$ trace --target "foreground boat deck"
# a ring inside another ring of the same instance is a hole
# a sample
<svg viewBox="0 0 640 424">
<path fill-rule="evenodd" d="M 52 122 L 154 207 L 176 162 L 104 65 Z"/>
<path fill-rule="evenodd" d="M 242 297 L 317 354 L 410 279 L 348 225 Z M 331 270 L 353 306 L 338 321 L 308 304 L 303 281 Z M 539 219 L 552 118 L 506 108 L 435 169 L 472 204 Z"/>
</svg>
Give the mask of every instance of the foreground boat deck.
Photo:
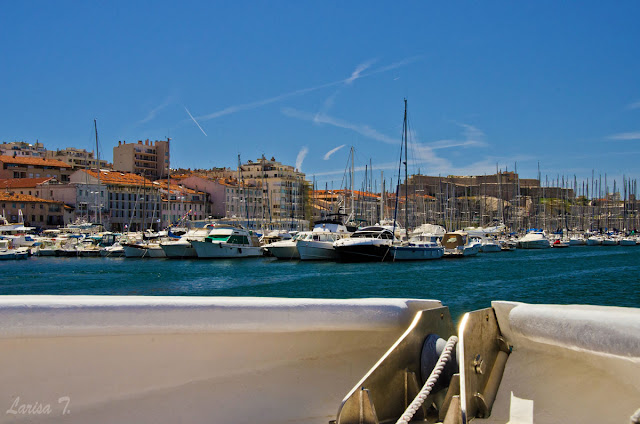
<svg viewBox="0 0 640 424">
<path fill-rule="evenodd" d="M 443 310 L 439 300 L 385 299 L 324 300 L 318 299 L 79 296 L 0 296 L 0 348 L 5 366 L 0 369 L 0 402 L 17 412 L 0 415 L 0 422 L 59 423 L 167 422 L 198 423 L 326 423 L 334 419 L 343 399 L 403 334 L 420 311 Z M 625 422 L 640 406 L 640 309 L 587 306 L 530 305 L 511 302 L 492 303 L 500 330 L 512 347 L 489 418 L 473 420 L 488 423 Z M 19 413 L 38 403 L 50 407 L 49 414 Z"/>
</svg>

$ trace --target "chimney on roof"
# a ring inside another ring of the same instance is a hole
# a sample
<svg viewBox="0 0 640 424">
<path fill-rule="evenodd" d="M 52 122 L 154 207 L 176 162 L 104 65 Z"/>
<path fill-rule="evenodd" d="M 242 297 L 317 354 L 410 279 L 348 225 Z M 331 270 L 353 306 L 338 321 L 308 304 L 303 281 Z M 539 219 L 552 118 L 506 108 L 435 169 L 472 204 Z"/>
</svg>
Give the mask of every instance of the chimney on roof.
<svg viewBox="0 0 640 424">
<path fill-rule="evenodd" d="M 145 145 L 149 146 L 149 139 L 146 139 L 145 141 Z"/>
<path fill-rule="evenodd" d="M 138 144 L 142 145 L 140 144 L 142 144 L 142 140 L 138 140 Z"/>
<path fill-rule="evenodd" d="M 120 141 L 118 141 L 118 146 L 121 146 L 122 142 Z"/>
</svg>

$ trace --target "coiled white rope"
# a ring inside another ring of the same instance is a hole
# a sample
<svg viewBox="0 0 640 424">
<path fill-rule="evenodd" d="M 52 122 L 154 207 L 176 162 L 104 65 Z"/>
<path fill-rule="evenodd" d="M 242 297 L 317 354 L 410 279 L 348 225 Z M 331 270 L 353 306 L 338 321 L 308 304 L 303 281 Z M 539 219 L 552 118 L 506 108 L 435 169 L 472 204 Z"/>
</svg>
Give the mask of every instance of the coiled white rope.
<svg viewBox="0 0 640 424">
<path fill-rule="evenodd" d="M 640 409 L 639 409 L 631 416 L 630 421 L 631 424 L 639 424 L 640 422 Z"/>
<path fill-rule="evenodd" d="M 442 372 L 444 367 L 451 357 L 451 352 L 459 339 L 455 336 L 451 336 L 448 340 L 443 351 L 429 377 L 421 390 L 395 424 L 408 424 L 429 395 L 432 389 Z"/>
</svg>

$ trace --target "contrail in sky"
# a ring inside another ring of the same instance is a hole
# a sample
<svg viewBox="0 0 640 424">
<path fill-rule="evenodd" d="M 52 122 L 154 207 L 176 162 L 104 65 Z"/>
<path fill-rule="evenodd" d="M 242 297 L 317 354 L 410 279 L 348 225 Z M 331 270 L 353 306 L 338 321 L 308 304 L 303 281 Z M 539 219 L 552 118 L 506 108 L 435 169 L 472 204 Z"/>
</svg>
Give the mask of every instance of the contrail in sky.
<svg viewBox="0 0 640 424">
<path fill-rule="evenodd" d="M 147 123 L 155 118 L 158 112 L 166 107 L 171 103 L 172 99 L 172 97 L 168 97 L 164 102 L 149 112 L 145 118 L 138 122 L 138 125 Z"/>
<path fill-rule="evenodd" d="M 183 105 L 183 106 L 185 110 L 193 121 L 195 123 L 205 136 L 207 136 L 206 132 L 203 129 L 192 115 L 186 107 L 186 106 Z"/>
<path fill-rule="evenodd" d="M 336 152 L 346 146 L 343 144 L 331 150 L 325 154 L 323 159 L 326 160 L 327 160 Z"/>
<path fill-rule="evenodd" d="M 347 85 L 358 79 L 385 72 L 401 67 L 406 66 L 420 59 L 422 56 L 414 56 L 378 69 L 366 72 L 367 70 L 375 61 L 366 62 L 358 66 L 350 77 L 316 86 L 297 90 L 269 98 L 248 103 L 231 106 L 216 112 L 207 115 L 199 116 L 198 119 L 203 120 L 210 120 L 241 111 L 248 110 L 263 106 L 283 100 L 290 97 L 298 96 L 329 87 L 347 84 Z"/>
</svg>

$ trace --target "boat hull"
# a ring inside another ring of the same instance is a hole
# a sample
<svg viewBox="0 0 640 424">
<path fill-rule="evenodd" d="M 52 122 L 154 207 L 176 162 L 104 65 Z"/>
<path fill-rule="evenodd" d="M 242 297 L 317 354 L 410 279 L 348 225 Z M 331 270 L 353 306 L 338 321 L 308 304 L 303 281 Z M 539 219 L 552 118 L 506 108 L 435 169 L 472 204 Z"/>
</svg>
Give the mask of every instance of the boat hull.
<svg viewBox="0 0 640 424">
<path fill-rule="evenodd" d="M 125 257 L 124 248 L 120 247 L 121 248 L 113 249 L 105 248 L 100 250 L 100 256 L 105 257 Z"/>
<path fill-rule="evenodd" d="M 531 241 L 520 241 L 518 247 L 522 249 L 542 249 L 551 248 L 550 244 L 548 240 L 535 240 Z"/>
<path fill-rule="evenodd" d="M 283 260 L 300 259 L 300 257 L 297 246 L 294 244 L 283 246 L 269 246 L 268 250 L 272 256 Z"/>
<path fill-rule="evenodd" d="M 331 242 L 324 242 L 300 240 L 297 244 L 299 256 L 301 260 L 338 260 L 338 255 Z"/>
<path fill-rule="evenodd" d="M 388 260 L 389 261 L 393 259 L 389 253 L 390 245 L 366 244 L 361 245 L 355 244 L 351 245 L 341 246 L 334 246 L 337 256 L 337 260 L 343 262 L 376 262 Z"/>
<path fill-rule="evenodd" d="M 197 253 L 195 249 L 190 243 L 168 243 L 166 244 L 161 244 L 161 247 L 165 254 L 167 258 L 175 259 L 192 258 L 197 258 Z"/>
<path fill-rule="evenodd" d="M 501 246 L 498 244 L 484 244 L 483 246 L 482 244 L 480 251 L 483 253 L 490 253 L 501 252 L 502 250 Z"/>
<path fill-rule="evenodd" d="M 124 256 L 128 258 L 162 258 L 166 257 L 163 250 L 158 246 L 149 247 L 142 245 L 123 245 L 124 251 Z"/>
<path fill-rule="evenodd" d="M 258 246 L 254 246 L 238 245 L 222 243 L 215 243 L 203 241 L 191 241 L 192 244 L 197 253 L 197 257 L 202 259 L 231 258 L 235 258 L 258 257 L 262 256 L 262 248 Z"/>
<path fill-rule="evenodd" d="M 391 254 L 394 261 L 405 261 L 438 259 L 443 257 L 444 253 L 444 248 L 440 247 L 431 247 L 409 246 L 393 246 L 391 249 Z"/>
</svg>

